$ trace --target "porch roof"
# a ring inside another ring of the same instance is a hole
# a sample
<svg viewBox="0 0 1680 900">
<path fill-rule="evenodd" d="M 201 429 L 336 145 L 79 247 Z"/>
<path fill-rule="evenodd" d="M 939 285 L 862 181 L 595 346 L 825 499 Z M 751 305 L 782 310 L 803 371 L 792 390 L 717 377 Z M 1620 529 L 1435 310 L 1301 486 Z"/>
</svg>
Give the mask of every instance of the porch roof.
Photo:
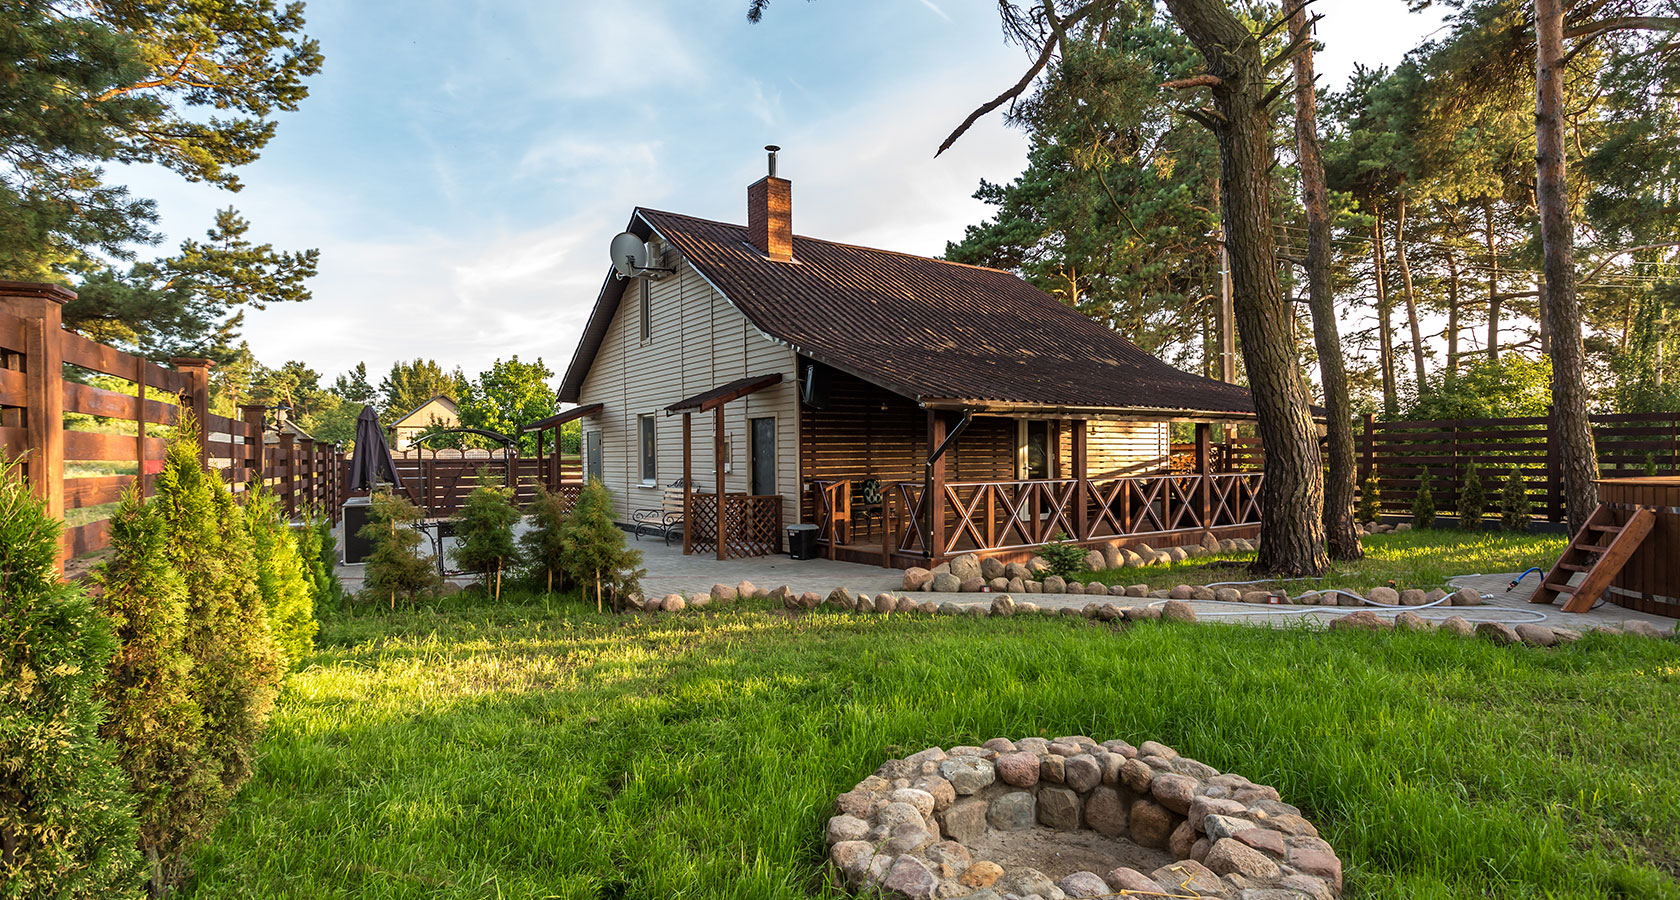
<svg viewBox="0 0 1680 900">
<path fill-rule="evenodd" d="M 522 426 L 520 430 L 526 432 L 552 428 L 583 417 L 594 415 L 603 409 L 603 404 L 596 403 L 578 407 L 552 415 Z"/>
<path fill-rule="evenodd" d="M 691 411 L 706 412 L 730 402 L 781 382 L 783 377 L 779 372 L 758 376 L 750 376 L 735 380 L 672 404 L 665 408 L 665 413 L 669 415 L 679 412 Z"/>
</svg>

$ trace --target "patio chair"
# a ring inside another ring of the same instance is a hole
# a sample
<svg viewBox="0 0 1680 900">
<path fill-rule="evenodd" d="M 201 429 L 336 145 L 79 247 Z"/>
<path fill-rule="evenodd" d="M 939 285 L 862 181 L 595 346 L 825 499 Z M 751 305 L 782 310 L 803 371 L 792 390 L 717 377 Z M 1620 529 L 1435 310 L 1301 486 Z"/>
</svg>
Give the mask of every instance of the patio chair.
<svg viewBox="0 0 1680 900">
<path fill-rule="evenodd" d="M 870 478 L 858 483 L 857 488 L 859 502 L 852 504 L 852 518 L 854 522 L 861 515 L 863 519 L 867 535 L 873 535 L 873 520 L 884 512 L 884 499 L 880 479 Z"/>
<path fill-rule="evenodd" d="M 674 539 L 683 534 L 684 523 L 684 483 L 682 478 L 663 489 L 660 508 L 645 508 L 632 511 L 633 533 L 638 542 L 644 530 L 662 532 L 667 546 Z"/>
</svg>

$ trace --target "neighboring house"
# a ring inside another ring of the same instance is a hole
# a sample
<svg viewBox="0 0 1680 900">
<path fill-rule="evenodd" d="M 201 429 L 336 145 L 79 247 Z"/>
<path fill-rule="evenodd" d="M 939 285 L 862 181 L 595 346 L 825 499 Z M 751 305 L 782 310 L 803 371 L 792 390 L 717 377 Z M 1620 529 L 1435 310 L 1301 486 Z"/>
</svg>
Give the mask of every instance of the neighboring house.
<svg viewBox="0 0 1680 900">
<path fill-rule="evenodd" d="M 601 478 L 614 492 L 620 522 L 660 504 L 663 492 L 691 472 L 690 546 L 717 553 L 715 493 L 719 461 L 731 507 L 721 556 L 767 552 L 791 522 L 818 523 L 832 554 L 879 561 L 884 543 L 894 564 L 945 558 L 958 550 L 1019 551 L 1063 531 L 1082 541 L 1141 533 L 1173 532 L 1156 544 L 1190 543 L 1209 525 L 1253 527 L 1254 504 L 1241 499 L 1258 488 L 1257 475 L 1241 484 L 1209 481 L 1209 492 L 1242 509 L 1223 518 L 1199 488 L 1171 483 L 1169 422 L 1194 420 L 1205 461 L 1210 423 L 1253 419 L 1253 406 L 1246 390 L 1177 370 L 1008 272 L 792 235 L 790 182 L 772 175 L 748 187 L 748 226 L 637 208 L 627 228 L 651 245 L 650 267 L 674 269 L 605 282 L 559 392 L 559 399 L 578 407 L 556 419 L 581 418 L 585 474 Z M 1179 509 L 1194 489 L 1197 521 L 1188 524 Z"/>
<path fill-rule="evenodd" d="M 460 425 L 458 408 L 453 400 L 443 394 L 434 396 L 396 421 L 391 427 L 393 451 L 407 451 L 419 435 L 431 426 L 436 425 L 446 428 L 454 428 Z"/>
</svg>

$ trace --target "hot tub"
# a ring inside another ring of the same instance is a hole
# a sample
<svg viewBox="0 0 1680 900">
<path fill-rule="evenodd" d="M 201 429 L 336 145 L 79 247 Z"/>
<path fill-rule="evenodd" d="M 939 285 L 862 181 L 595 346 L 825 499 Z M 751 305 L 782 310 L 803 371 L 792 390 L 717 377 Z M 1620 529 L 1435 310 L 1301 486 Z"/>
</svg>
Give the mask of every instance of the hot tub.
<svg viewBox="0 0 1680 900">
<path fill-rule="evenodd" d="M 1600 480 L 1600 501 L 1610 510 L 1614 524 L 1624 524 L 1639 507 L 1652 508 L 1656 514 L 1656 522 L 1651 532 L 1612 581 L 1605 594 L 1607 600 L 1625 608 L 1672 617 L 1680 617 L 1680 476 L 1646 477 Z"/>
</svg>

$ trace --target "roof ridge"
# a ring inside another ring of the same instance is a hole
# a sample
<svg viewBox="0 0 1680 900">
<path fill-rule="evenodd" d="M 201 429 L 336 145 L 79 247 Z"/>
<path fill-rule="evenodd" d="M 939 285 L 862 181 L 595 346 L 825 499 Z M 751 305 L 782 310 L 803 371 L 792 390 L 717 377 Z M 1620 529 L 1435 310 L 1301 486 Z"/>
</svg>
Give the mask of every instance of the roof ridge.
<svg viewBox="0 0 1680 900">
<path fill-rule="evenodd" d="M 798 234 L 793 234 L 794 239 L 825 244 L 886 255 L 897 256 L 1018 277 L 1015 273 L 1000 268 L 960 262 L 951 260 L 894 250 L 838 241 Z M 635 211 L 662 216 L 670 216 L 745 231 L 747 226 L 664 210 L 660 210 L 638 206 Z"/>
</svg>

